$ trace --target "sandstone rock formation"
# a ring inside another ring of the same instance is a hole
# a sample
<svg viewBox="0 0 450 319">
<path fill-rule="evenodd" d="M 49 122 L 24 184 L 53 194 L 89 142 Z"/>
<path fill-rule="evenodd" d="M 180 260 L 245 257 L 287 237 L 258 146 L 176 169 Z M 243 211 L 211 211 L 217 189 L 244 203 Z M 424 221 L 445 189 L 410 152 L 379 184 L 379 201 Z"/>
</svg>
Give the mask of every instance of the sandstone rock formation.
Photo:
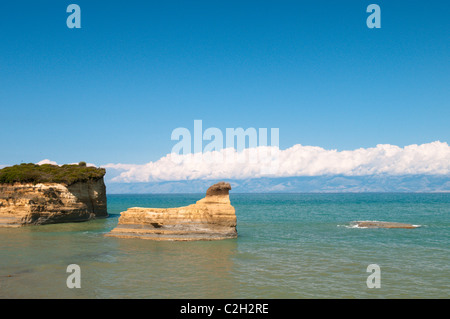
<svg viewBox="0 0 450 319">
<path fill-rule="evenodd" d="M 57 223 L 86 221 L 95 218 L 105 217 L 108 216 L 107 210 L 106 193 L 106 189 L 103 178 L 95 180 L 91 180 L 83 182 L 78 182 L 68 186 L 62 183 L 40 183 L 36 184 L 30 183 L 0 184 L 0 227 L 18 227 L 26 225 L 33 225 Z"/>
<path fill-rule="evenodd" d="M 229 183 L 221 182 L 210 187 L 206 193 L 206 197 L 189 206 L 174 208 L 130 208 L 126 211 L 121 213 L 119 220 L 118 226 L 111 231 L 107 236 L 126 238 L 138 238 L 156 240 L 174 240 L 179 241 L 202 240 L 217 240 L 237 237 L 235 208 L 230 204 L 229 193 L 231 187 Z"/>
<path fill-rule="evenodd" d="M 418 225 L 407 224 L 403 223 L 392 222 L 372 221 L 355 221 L 351 223 L 352 226 L 360 228 L 398 228 L 411 229 L 419 227 Z"/>
</svg>

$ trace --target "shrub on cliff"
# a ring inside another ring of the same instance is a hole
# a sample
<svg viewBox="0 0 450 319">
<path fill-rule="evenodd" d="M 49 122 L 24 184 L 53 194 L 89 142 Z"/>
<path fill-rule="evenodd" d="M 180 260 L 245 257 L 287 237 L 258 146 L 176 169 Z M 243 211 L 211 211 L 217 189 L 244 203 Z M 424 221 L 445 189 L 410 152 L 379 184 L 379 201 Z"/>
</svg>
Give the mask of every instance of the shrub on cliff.
<svg viewBox="0 0 450 319">
<path fill-rule="evenodd" d="M 81 165 L 71 165 L 69 164 L 60 166 L 48 164 L 39 165 L 31 163 L 26 164 L 22 164 L 0 169 L 0 184 L 27 183 L 61 183 L 69 185 L 79 182 L 85 182 L 91 180 L 97 180 L 101 178 L 105 175 L 105 168 L 88 167 Z"/>
</svg>

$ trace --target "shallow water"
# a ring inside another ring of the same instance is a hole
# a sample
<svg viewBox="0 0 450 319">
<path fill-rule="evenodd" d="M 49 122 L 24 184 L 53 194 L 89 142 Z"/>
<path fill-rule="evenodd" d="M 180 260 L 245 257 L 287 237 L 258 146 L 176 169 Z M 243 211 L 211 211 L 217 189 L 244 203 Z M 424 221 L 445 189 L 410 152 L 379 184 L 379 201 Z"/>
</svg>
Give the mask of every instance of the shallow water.
<svg viewBox="0 0 450 319">
<path fill-rule="evenodd" d="M 238 221 L 238 238 L 220 241 L 178 242 L 163 242 L 105 237 L 106 233 L 116 226 L 119 213 L 132 206 L 155 207 L 168 207 L 188 205 L 203 197 L 202 194 L 174 195 L 108 195 L 109 218 L 89 222 L 13 228 L 0 228 L 0 298 L 450 298 L 450 194 L 231 194 L 230 198 L 235 207 Z M 348 227 L 353 220 L 371 220 L 403 222 L 422 226 L 415 229 L 360 229 Z M 81 289 L 67 289 L 66 280 L 69 275 L 66 271 L 68 264 L 78 264 L 81 269 Z M 381 288 L 369 289 L 366 284 L 368 264 L 378 264 L 381 270 Z"/>
</svg>

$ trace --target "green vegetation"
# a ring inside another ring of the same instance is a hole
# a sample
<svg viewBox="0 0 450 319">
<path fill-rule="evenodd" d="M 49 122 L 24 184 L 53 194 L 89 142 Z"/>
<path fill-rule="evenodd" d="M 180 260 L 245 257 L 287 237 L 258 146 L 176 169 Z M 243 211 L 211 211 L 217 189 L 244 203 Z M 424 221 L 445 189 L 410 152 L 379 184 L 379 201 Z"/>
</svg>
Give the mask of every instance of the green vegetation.
<svg viewBox="0 0 450 319">
<path fill-rule="evenodd" d="M 85 162 L 81 162 L 78 164 L 57 166 L 57 165 L 46 164 L 40 165 L 30 163 L 11 166 L 0 169 L 0 184 L 27 183 L 61 183 L 69 185 L 79 182 L 85 182 L 91 180 L 97 180 L 101 178 L 105 175 L 105 168 L 87 167 Z"/>
</svg>

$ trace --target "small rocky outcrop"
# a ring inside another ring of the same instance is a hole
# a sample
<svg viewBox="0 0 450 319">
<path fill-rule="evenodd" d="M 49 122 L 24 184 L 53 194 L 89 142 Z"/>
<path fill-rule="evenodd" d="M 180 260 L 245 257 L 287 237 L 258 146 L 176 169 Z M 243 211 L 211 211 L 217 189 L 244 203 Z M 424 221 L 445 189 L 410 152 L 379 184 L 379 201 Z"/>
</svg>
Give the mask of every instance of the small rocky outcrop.
<svg viewBox="0 0 450 319">
<path fill-rule="evenodd" d="M 396 228 L 411 229 L 419 227 L 418 225 L 407 224 L 405 223 L 392 222 L 374 221 L 355 221 L 351 223 L 351 226 L 361 228 Z"/>
<path fill-rule="evenodd" d="M 121 213 L 117 227 L 105 236 L 124 238 L 136 238 L 156 240 L 169 240 L 180 241 L 203 240 L 215 240 L 233 238 L 237 238 L 235 208 L 230 204 L 229 193 L 231 187 L 229 183 L 221 182 L 210 187 L 206 193 L 206 197 L 189 206 L 174 208 L 130 208 L 126 211 Z"/>
</svg>

